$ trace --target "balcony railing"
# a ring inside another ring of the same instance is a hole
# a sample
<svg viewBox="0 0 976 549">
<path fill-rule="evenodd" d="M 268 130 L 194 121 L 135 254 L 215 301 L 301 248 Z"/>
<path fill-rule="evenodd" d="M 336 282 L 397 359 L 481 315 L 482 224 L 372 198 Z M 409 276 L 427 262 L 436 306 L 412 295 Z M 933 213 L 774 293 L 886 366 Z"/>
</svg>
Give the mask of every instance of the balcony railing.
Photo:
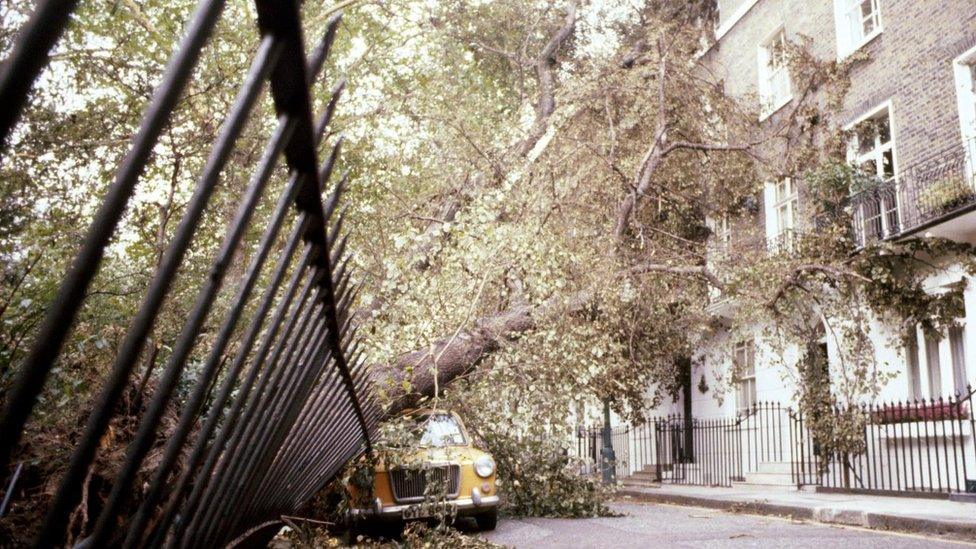
<svg viewBox="0 0 976 549">
<path fill-rule="evenodd" d="M 900 231 L 897 185 L 896 180 L 890 180 L 875 187 L 862 191 L 851 198 L 853 232 L 854 238 L 860 248 L 872 242 L 889 238 L 897 235 Z"/>
<path fill-rule="evenodd" d="M 976 207 L 976 139 L 969 140 L 945 150 L 900 172 L 897 177 L 854 195 L 851 200 L 854 239 L 860 247 L 875 241 L 906 235 L 950 219 Z"/>
</svg>

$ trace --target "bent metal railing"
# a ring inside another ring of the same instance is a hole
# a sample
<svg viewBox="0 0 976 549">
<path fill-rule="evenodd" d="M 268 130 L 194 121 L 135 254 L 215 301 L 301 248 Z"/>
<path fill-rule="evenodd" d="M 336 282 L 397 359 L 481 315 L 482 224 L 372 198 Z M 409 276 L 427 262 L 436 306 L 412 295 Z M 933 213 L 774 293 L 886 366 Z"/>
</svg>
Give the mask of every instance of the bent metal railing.
<svg viewBox="0 0 976 549">
<path fill-rule="evenodd" d="M 171 241 L 126 332 L 36 540 L 39 548 L 63 544 L 69 516 L 79 503 L 83 483 L 165 299 L 229 157 L 267 79 L 277 116 L 277 122 L 187 317 L 127 451 L 122 467 L 111 481 L 111 491 L 85 544 L 89 546 L 219 546 L 274 525 L 279 517 L 297 509 L 335 475 L 346 461 L 368 449 L 379 418 L 347 311 L 356 291 L 349 279 L 341 215 L 334 215 L 346 180 L 342 176 L 324 202 L 321 195 L 337 161 L 339 140 L 319 166 L 317 152 L 343 86 L 337 84 L 324 111 L 313 121 L 310 87 L 325 63 L 339 20 L 335 15 L 309 58 L 305 56 L 298 2 L 255 1 L 261 42 Z M 224 7 L 223 0 L 200 1 L 132 140 L 131 145 L 44 320 L 4 404 L 0 424 L 0 474 L 6 477 L 26 424 L 63 347 L 101 261 L 154 148 Z M 282 153 L 290 174 L 202 365 L 140 502 L 129 501 L 136 477 L 158 435 L 158 427 L 247 228 Z M 63 32 L 76 1 L 41 0 L 0 70 L 0 143 L 5 145 L 50 50 Z M 267 271 L 268 282 L 239 338 L 234 336 L 273 249 L 278 256 L 277 265 Z M 280 235 L 283 226 L 293 218 L 291 229 Z"/>
</svg>

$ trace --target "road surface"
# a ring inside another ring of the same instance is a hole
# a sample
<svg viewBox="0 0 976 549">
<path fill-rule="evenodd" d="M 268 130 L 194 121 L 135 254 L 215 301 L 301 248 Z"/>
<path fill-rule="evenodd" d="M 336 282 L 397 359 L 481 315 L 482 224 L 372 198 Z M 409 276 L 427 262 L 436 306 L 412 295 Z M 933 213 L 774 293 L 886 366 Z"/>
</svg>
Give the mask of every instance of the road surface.
<svg viewBox="0 0 976 549">
<path fill-rule="evenodd" d="M 492 542 L 522 548 L 692 548 L 697 549 L 758 547 L 781 548 L 809 548 L 824 549 L 838 547 L 862 549 L 879 548 L 958 548 L 972 545 L 938 538 L 798 522 L 779 518 L 731 513 L 700 508 L 638 503 L 615 503 L 612 508 L 625 516 L 587 519 L 501 519 L 496 530 L 482 535 Z"/>
</svg>

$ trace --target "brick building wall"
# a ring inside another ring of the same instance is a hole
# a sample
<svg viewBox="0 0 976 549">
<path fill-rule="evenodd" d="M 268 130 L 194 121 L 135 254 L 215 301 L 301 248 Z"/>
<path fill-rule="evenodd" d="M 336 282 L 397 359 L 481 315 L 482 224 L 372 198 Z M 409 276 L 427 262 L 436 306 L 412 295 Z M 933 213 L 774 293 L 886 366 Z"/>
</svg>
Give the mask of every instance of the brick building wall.
<svg viewBox="0 0 976 549">
<path fill-rule="evenodd" d="M 960 144 L 960 128 L 952 60 L 976 44 L 976 0 L 879 0 L 883 32 L 859 49 L 871 58 L 855 66 L 851 75 L 852 85 L 835 120 L 843 126 L 886 101 L 891 100 L 897 169 L 902 170 L 937 152 Z M 759 46 L 781 26 L 789 40 L 798 40 L 801 35 L 812 38 L 811 52 L 822 59 L 835 59 L 838 55 L 833 0 L 760 0 L 707 51 L 705 59 L 715 76 L 723 80 L 726 92 L 758 107 Z M 753 0 L 719 0 L 721 27 L 736 9 Z M 788 105 L 767 119 L 772 124 L 788 109 Z"/>
</svg>

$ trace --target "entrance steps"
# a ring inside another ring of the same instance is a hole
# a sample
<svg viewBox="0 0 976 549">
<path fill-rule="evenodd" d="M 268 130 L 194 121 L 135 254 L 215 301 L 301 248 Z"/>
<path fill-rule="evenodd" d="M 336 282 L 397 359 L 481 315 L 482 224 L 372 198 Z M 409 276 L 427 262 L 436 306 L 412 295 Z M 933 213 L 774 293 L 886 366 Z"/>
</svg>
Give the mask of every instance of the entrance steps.
<svg viewBox="0 0 976 549">
<path fill-rule="evenodd" d="M 754 488 L 763 490 L 780 489 L 793 490 L 797 489 L 795 482 L 792 475 L 793 471 L 802 466 L 802 464 L 786 461 L 764 462 L 757 465 L 754 471 L 746 472 L 742 481 L 732 481 L 733 488 Z M 816 465 L 806 463 L 806 469 L 811 470 Z"/>
<path fill-rule="evenodd" d="M 621 485 L 625 487 L 654 488 L 661 486 L 657 479 L 657 474 L 654 466 L 648 466 L 642 470 L 636 471 L 631 475 L 619 479 Z"/>
<path fill-rule="evenodd" d="M 787 461 L 779 462 L 764 462 L 755 466 L 755 470 L 745 473 L 741 479 L 732 481 L 732 486 L 741 489 L 761 491 L 784 491 L 807 490 L 803 487 L 798 488 L 794 483 L 792 472 L 803 465 Z M 618 478 L 620 483 L 624 488 L 658 488 L 661 484 L 658 480 L 658 473 L 654 465 L 650 465 L 641 470 L 635 471 L 632 475 Z M 685 464 L 679 467 L 685 478 L 705 485 L 709 485 L 708 473 L 700 470 L 698 464 Z M 664 466 L 661 471 L 665 484 L 674 479 L 676 472 L 669 466 Z M 805 469 L 809 471 L 815 468 L 815 464 L 807 464 Z"/>
</svg>

